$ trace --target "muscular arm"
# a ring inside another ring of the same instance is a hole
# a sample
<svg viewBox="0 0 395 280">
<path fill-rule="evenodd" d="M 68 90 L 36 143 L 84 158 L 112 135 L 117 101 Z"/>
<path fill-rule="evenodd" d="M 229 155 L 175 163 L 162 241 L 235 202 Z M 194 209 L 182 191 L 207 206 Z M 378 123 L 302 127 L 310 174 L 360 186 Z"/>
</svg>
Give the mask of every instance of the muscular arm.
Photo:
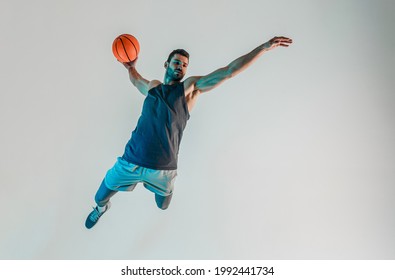
<svg viewBox="0 0 395 280">
<path fill-rule="evenodd" d="M 150 81 L 149 81 L 141 76 L 138 72 L 135 67 L 136 62 L 137 58 L 135 61 L 127 63 L 123 63 L 123 64 L 128 71 L 129 77 L 129 78 L 132 83 L 142 94 L 146 96 L 151 88 L 155 86 L 160 82 L 156 80 Z"/>
<path fill-rule="evenodd" d="M 144 95 L 146 96 L 148 94 L 149 86 L 149 81 L 142 77 L 137 71 L 135 67 L 130 67 L 128 70 L 130 80 L 135 87 Z"/>
<path fill-rule="evenodd" d="M 200 93 L 208 91 L 216 87 L 228 79 L 232 78 L 238 74 L 243 71 L 251 65 L 265 52 L 279 46 L 288 47 L 288 45 L 292 43 L 292 40 L 284 37 L 274 37 L 274 38 L 263 44 L 257 47 L 250 52 L 236 59 L 226 66 L 218 69 L 215 71 L 205 76 L 197 77 L 191 77 L 189 81 L 185 80 L 191 84 L 191 92 L 196 92 Z"/>
</svg>

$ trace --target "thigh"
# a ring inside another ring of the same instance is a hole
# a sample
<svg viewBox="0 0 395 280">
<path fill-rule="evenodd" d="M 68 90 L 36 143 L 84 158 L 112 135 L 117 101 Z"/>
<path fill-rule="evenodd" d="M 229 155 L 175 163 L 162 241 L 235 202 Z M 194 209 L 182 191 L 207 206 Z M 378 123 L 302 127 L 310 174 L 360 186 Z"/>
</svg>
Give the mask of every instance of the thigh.
<svg viewBox="0 0 395 280">
<path fill-rule="evenodd" d="M 141 170 L 142 168 L 138 166 L 128 162 L 119 157 L 114 165 L 111 169 L 107 171 L 105 178 L 105 182 L 107 187 L 112 190 L 117 191 L 132 191 L 139 182 L 141 182 Z"/>
<path fill-rule="evenodd" d="M 143 168 L 142 177 L 143 182 L 145 187 L 156 194 L 166 197 L 172 194 L 174 187 L 175 180 L 177 175 L 177 170 L 156 170 L 145 168 Z"/>
</svg>

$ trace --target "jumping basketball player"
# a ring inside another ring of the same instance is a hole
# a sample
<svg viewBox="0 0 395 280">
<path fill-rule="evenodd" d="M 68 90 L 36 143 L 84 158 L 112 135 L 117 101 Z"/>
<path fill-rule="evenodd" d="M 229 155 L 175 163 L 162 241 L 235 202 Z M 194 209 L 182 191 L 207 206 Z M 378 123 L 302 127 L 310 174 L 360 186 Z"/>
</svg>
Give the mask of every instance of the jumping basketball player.
<svg viewBox="0 0 395 280">
<path fill-rule="evenodd" d="M 163 83 L 158 80 L 149 81 L 142 77 L 135 68 L 136 60 L 129 63 L 123 63 L 129 73 L 129 77 L 134 86 L 146 97 L 143 106 L 141 115 L 129 141 L 126 146 L 123 156 L 118 158 L 114 166 L 108 171 L 95 196 L 96 206 L 88 216 L 85 224 L 87 228 L 92 228 L 103 214 L 110 208 L 110 198 L 119 191 L 132 191 L 138 183 L 142 183 L 146 188 L 154 193 L 157 206 L 161 209 L 167 209 L 172 197 L 175 179 L 177 175 L 177 163 L 179 147 L 184 129 L 190 114 L 199 96 L 203 93 L 212 89 L 246 69 L 264 53 L 279 46 L 287 47 L 292 43 L 291 39 L 284 37 L 275 37 L 235 60 L 228 65 L 205 76 L 193 76 L 186 79 L 182 82 L 189 63 L 189 54 L 184 50 L 180 49 L 172 51 L 164 65 L 166 70 Z"/>
</svg>

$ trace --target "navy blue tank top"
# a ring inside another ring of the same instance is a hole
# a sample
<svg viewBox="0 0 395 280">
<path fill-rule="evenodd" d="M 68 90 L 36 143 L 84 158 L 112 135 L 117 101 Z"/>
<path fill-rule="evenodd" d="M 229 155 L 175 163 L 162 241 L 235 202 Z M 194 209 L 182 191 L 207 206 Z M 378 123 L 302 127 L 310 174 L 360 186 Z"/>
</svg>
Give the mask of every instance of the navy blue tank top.
<svg viewBox="0 0 395 280">
<path fill-rule="evenodd" d="M 183 83 L 177 83 L 172 85 L 167 85 L 161 84 L 149 91 L 143 105 L 142 112 L 135 129 L 132 133 L 131 139 L 127 143 L 123 157 L 128 162 L 147 168 L 159 170 L 173 170 L 177 169 L 179 147 L 186 124 L 190 116 L 186 102 Z"/>
</svg>

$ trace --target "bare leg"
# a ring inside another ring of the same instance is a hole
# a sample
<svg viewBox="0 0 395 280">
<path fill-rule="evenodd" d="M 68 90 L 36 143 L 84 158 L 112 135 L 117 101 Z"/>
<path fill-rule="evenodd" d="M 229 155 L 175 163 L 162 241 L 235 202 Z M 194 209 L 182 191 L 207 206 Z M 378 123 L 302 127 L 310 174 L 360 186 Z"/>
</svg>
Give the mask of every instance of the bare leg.
<svg viewBox="0 0 395 280">
<path fill-rule="evenodd" d="M 161 196 L 157 194 L 155 194 L 155 200 L 158 207 L 163 210 L 166 210 L 168 207 L 172 198 L 172 194 L 171 194 L 168 196 Z"/>
<path fill-rule="evenodd" d="M 108 203 L 110 199 L 117 191 L 110 190 L 106 185 L 104 181 L 105 180 L 103 180 L 95 196 L 95 200 L 98 206 L 103 207 Z"/>
</svg>

